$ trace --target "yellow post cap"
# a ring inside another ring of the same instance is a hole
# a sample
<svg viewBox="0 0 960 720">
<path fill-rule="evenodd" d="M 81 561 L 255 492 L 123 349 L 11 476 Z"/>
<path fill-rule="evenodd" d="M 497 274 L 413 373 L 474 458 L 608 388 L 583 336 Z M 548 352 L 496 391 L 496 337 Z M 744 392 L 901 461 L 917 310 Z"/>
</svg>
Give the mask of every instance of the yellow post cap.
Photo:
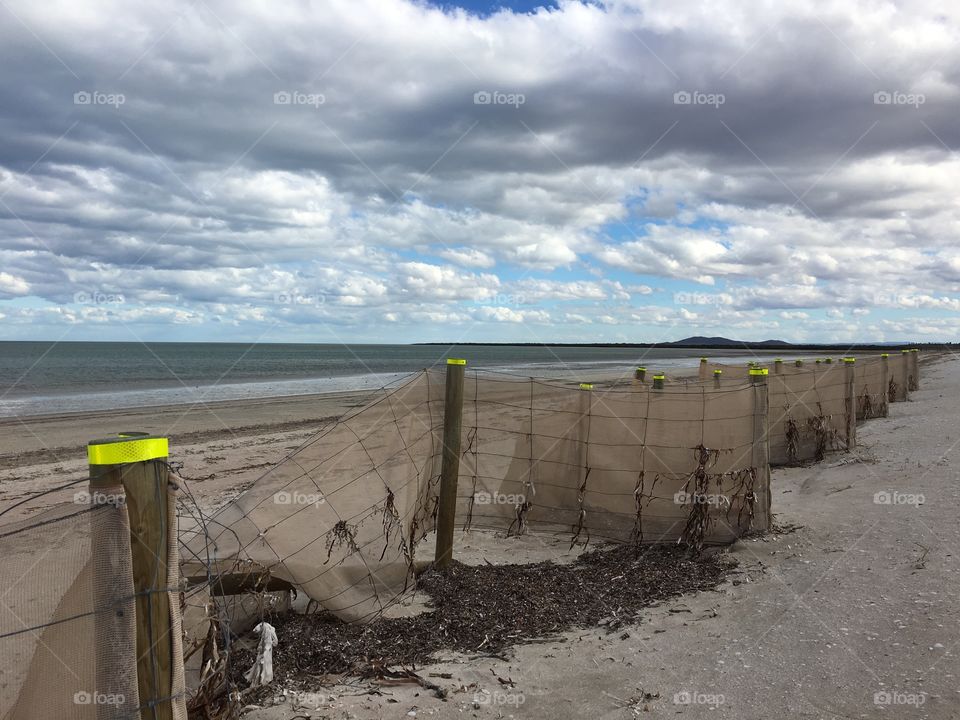
<svg viewBox="0 0 960 720">
<path fill-rule="evenodd" d="M 769 370 L 766 368 L 751 368 L 749 371 L 749 375 L 754 376 L 763 376 L 769 374 Z"/>
<path fill-rule="evenodd" d="M 447 358 L 447 365 L 466 365 L 467 361 L 465 359 Z"/>
<path fill-rule="evenodd" d="M 701 363 L 705 363 L 708 362 L 708 358 L 704 357 L 701 357 L 700 360 Z"/>
<path fill-rule="evenodd" d="M 593 384 L 589 383 L 580 383 L 579 388 L 582 390 L 592 390 L 593 388 Z"/>
<path fill-rule="evenodd" d="M 882 353 L 880 357 L 883 358 L 887 358 L 889 357 L 889 353 Z"/>
<path fill-rule="evenodd" d="M 715 375 L 719 375 L 723 373 L 722 369 L 716 369 L 713 371 Z"/>
<path fill-rule="evenodd" d="M 659 373 L 661 374 L 655 374 L 653 377 L 653 379 L 657 380 L 658 379 L 665 379 L 665 374 Z"/>
<path fill-rule="evenodd" d="M 160 458 L 166 458 L 169 454 L 169 445 L 168 438 L 150 436 L 144 433 L 119 433 L 117 437 L 93 441 L 88 444 L 88 464 L 93 465 L 112 465 L 139 462 Z"/>
<path fill-rule="evenodd" d="M 845 357 L 847 358 L 843 358 L 843 362 L 847 364 L 851 364 L 855 363 L 856 359 L 852 357 Z"/>
<path fill-rule="evenodd" d="M 913 353 L 918 353 L 919 351 L 918 349 L 914 348 L 909 351 Z"/>
</svg>

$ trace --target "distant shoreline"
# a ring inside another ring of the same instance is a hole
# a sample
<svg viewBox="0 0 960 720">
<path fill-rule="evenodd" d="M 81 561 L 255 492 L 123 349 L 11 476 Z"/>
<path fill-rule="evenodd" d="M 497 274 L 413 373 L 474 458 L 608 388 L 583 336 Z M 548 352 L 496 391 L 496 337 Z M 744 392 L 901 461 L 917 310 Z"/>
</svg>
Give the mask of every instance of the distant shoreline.
<svg viewBox="0 0 960 720">
<path fill-rule="evenodd" d="M 948 351 L 954 348 L 953 343 L 905 343 L 883 344 L 807 344 L 801 345 L 772 343 L 768 344 L 756 343 L 701 344 L 653 343 L 542 343 L 498 342 L 468 342 L 458 341 L 449 343 L 441 342 L 433 342 L 411 343 L 420 346 L 450 346 L 529 347 L 557 347 L 645 349 L 694 350 L 742 350 L 798 352 L 820 351 L 867 352 L 875 351 L 882 352 L 899 351 L 903 349 L 914 349 L 933 351 Z"/>
</svg>

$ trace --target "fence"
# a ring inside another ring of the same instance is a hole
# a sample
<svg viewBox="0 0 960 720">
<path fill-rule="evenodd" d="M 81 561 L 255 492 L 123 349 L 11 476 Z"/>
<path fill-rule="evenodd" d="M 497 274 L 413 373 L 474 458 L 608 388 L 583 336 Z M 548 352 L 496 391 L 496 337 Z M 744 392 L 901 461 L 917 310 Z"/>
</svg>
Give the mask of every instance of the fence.
<svg viewBox="0 0 960 720">
<path fill-rule="evenodd" d="M 769 473 L 765 444 L 766 388 L 745 382 L 741 387 L 596 392 L 562 385 L 472 372 L 466 383 L 456 515 L 459 528 L 494 528 L 520 534 L 529 528 L 568 533 L 572 543 L 601 539 L 653 542 L 728 542 L 750 528 L 764 530 L 769 524 Z M 444 377 L 427 370 L 305 444 L 264 475 L 253 487 L 211 517 L 204 532 L 185 538 L 185 554 L 209 558 L 215 575 L 255 566 L 304 590 L 311 598 L 346 620 L 363 621 L 383 612 L 409 585 L 415 570 L 418 544 L 435 525 L 439 496 Z M 202 568 L 190 567 L 183 574 L 194 574 Z"/>
<path fill-rule="evenodd" d="M 463 529 L 486 528 L 521 534 L 527 528 L 570 533 L 573 543 L 599 539 L 619 541 L 671 542 L 694 535 L 706 542 L 728 542 L 750 528 L 765 529 L 769 522 L 769 481 L 763 436 L 766 420 L 765 388 L 745 381 L 738 387 L 715 389 L 706 387 L 644 388 L 637 391 L 573 389 L 531 379 L 525 380 L 476 372 L 466 382 L 463 449 L 457 510 Z"/>
<path fill-rule="evenodd" d="M 440 521 L 455 523 L 457 530 L 492 529 L 511 535 L 531 531 L 561 533 L 573 544 L 593 541 L 723 543 L 770 525 L 770 464 L 805 461 L 856 444 L 856 421 L 885 414 L 888 402 L 902 400 L 920 383 L 916 352 L 833 363 L 775 363 L 773 372 L 701 363 L 701 378 L 677 385 L 658 375 L 627 387 L 595 388 L 470 370 L 459 393 L 444 397 L 454 375 L 422 371 L 321 431 L 262 476 L 250 489 L 209 517 L 182 518 L 179 535 L 174 522 L 176 487 L 168 480 L 165 441 L 162 454 L 136 455 L 154 439 L 125 437 L 91 444 L 90 503 L 56 508 L 27 523 L 0 526 L 4 596 L 0 597 L 0 717 L 25 718 L 182 720 L 185 716 L 179 575 L 197 580 L 185 603 L 199 616 L 214 586 L 224 593 L 230 577 L 257 577 L 257 588 L 296 586 L 317 603 L 347 621 L 367 621 L 386 611 L 410 586 L 424 559 L 423 541 Z M 450 397 L 457 397 L 458 427 L 452 431 Z M 443 492 L 452 492 L 451 516 L 440 504 Z"/>
<path fill-rule="evenodd" d="M 0 526 L 0 554 L 4 558 L 0 578 L 4 590 L 0 604 L 0 717 L 9 720 L 52 718 L 73 720 L 186 720 L 179 610 L 179 590 L 176 529 L 173 488 L 168 488 L 165 459 L 144 450 L 166 448 L 166 440 L 127 436 L 90 445 L 91 471 L 89 490 L 82 490 L 75 503 L 57 506 L 28 521 Z"/>
</svg>

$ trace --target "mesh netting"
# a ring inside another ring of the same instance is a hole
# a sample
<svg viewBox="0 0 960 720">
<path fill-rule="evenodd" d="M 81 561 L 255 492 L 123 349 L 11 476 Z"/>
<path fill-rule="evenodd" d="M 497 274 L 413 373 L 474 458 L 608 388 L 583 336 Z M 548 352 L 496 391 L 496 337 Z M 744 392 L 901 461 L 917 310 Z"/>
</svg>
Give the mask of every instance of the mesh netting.
<svg viewBox="0 0 960 720">
<path fill-rule="evenodd" d="M 665 542 L 680 539 L 697 503 L 708 505 L 701 530 L 704 542 L 728 542 L 752 526 L 767 526 L 767 477 L 753 460 L 757 389 L 749 385 L 719 390 L 702 386 L 653 390 L 647 385 L 628 390 L 578 390 L 529 379 L 521 380 L 474 373 L 466 381 L 464 407 L 464 453 L 458 488 L 458 523 L 465 528 L 481 527 L 521 533 L 527 528 L 571 533 L 571 542 L 598 540 Z"/>
<path fill-rule="evenodd" d="M 857 361 L 855 365 L 855 376 L 854 380 L 856 403 L 856 416 L 858 421 L 887 416 L 888 396 L 888 374 L 886 361 L 879 358 L 865 358 Z"/>
<path fill-rule="evenodd" d="M 524 532 L 527 528 L 568 533 L 572 543 L 600 539 L 664 542 L 685 538 L 693 544 L 728 541 L 750 528 L 764 529 L 769 523 L 769 479 L 765 441 L 766 389 L 748 385 L 720 390 L 699 386 L 661 391 L 631 390 L 595 392 L 559 384 L 472 372 L 466 378 L 458 505 L 458 526 Z M 443 410 L 443 374 L 427 371 L 322 432 L 266 473 L 245 493 L 213 515 L 204 526 L 184 536 L 184 558 L 198 558 L 219 574 L 256 566 L 303 589 L 313 599 L 346 620 L 365 621 L 384 611 L 408 586 L 413 574 L 417 544 L 434 526 L 438 492 Z M 186 567 L 183 575 L 197 575 L 203 567 Z"/>
<path fill-rule="evenodd" d="M 0 612 L 0 716 L 11 720 L 45 718 L 88 720 L 108 718 L 139 718 L 136 664 L 133 584 L 130 561 L 130 534 L 126 508 L 122 505 L 96 505 L 79 510 L 77 504 L 52 509 L 26 523 L 4 526 L 0 531 L 0 585 L 3 589 Z"/>
<path fill-rule="evenodd" d="M 206 520 L 206 535 L 197 530 L 183 534 L 184 558 L 201 558 L 219 574 L 250 564 L 269 569 L 273 576 L 295 583 L 312 598 L 345 619 L 365 620 L 384 610 L 411 580 L 416 545 L 432 528 L 436 503 L 443 410 L 443 388 L 434 374 L 420 373 L 400 388 L 385 392 L 377 400 L 315 436 L 260 478 L 248 491 Z M 187 560 L 183 575 L 197 575 L 206 571 Z"/>
</svg>

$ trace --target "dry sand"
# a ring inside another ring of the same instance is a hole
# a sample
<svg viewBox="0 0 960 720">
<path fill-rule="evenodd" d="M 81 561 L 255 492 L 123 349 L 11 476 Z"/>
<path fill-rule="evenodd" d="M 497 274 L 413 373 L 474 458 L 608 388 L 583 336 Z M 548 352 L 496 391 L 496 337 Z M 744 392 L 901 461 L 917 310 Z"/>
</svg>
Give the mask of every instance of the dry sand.
<svg viewBox="0 0 960 720">
<path fill-rule="evenodd" d="M 796 530 L 738 543 L 730 550 L 740 562 L 739 572 L 718 591 L 683 598 L 646 611 L 639 623 L 610 635 L 598 628 L 566 633 L 563 641 L 518 647 L 509 660 L 450 657 L 417 672 L 451 692 L 445 702 L 416 686 L 383 686 L 372 696 L 368 685 L 317 688 L 317 694 L 288 695 L 275 706 L 249 709 L 247 720 L 291 720 L 295 718 L 590 718 L 598 720 L 650 717 L 809 718 L 892 718 L 943 719 L 960 717 L 960 624 L 958 552 L 960 545 L 960 458 L 956 446 L 960 441 L 960 361 L 951 358 L 923 368 L 923 387 L 909 402 L 892 405 L 889 418 L 870 421 L 858 429 L 860 444 L 854 455 L 837 454 L 812 467 L 776 470 L 773 479 L 774 508 L 779 526 L 800 525 Z M 923 505 L 875 503 L 878 491 L 924 495 Z M 480 557 L 483 539 L 473 538 L 469 555 Z M 563 548 L 553 544 L 535 555 L 563 554 Z"/>
<path fill-rule="evenodd" d="M 265 470 L 327 424 L 348 411 L 367 402 L 370 393 L 343 393 L 214 403 L 190 406 L 168 406 L 117 411 L 0 420 L 0 511 L 38 491 L 46 490 L 87 475 L 86 444 L 91 440 L 112 436 L 121 431 L 142 431 L 170 437 L 170 461 L 184 463 L 183 474 L 196 480 L 189 484 L 196 497 L 207 508 L 218 505 L 254 481 Z M 2 520 L 21 519 L 57 501 L 69 499 L 74 489 L 42 497 L 9 513 Z"/>
</svg>

